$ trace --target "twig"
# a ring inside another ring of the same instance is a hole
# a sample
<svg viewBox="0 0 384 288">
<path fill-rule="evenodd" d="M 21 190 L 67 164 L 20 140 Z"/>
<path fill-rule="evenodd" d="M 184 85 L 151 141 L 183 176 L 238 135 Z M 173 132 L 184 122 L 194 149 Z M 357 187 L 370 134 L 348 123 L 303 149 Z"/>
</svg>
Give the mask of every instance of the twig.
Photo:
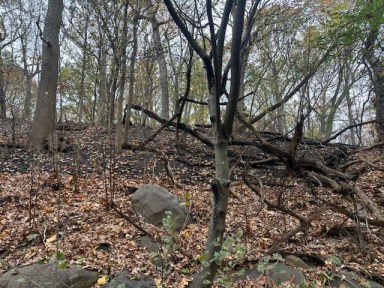
<svg viewBox="0 0 384 288">
<path fill-rule="evenodd" d="M 36 22 L 37 27 L 39 31 L 39 36 L 43 42 L 44 43 L 50 48 L 52 47 L 52 44 L 48 41 L 43 38 L 43 33 L 39 24 L 40 24 L 40 16 Z"/>
<path fill-rule="evenodd" d="M 155 240 L 155 236 L 146 230 L 140 225 L 136 223 L 135 222 L 132 218 L 120 211 L 117 207 L 112 201 L 110 204 L 110 207 L 117 212 L 120 216 L 126 220 L 131 224 L 137 229 L 149 237 L 153 240 Z"/>
</svg>

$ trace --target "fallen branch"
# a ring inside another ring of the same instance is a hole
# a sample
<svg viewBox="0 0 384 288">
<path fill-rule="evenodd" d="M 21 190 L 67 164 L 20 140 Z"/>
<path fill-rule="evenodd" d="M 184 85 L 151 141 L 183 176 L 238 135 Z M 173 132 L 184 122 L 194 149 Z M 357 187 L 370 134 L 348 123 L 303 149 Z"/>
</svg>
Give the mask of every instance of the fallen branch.
<svg viewBox="0 0 384 288">
<path fill-rule="evenodd" d="M 311 215 L 302 221 L 301 222 L 298 226 L 287 233 L 282 237 L 276 241 L 272 247 L 267 251 L 267 254 L 271 254 L 277 251 L 278 248 L 285 242 L 295 235 L 300 232 L 308 229 L 313 221 L 322 216 L 323 213 L 330 208 L 328 204 L 322 204 L 319 208 L 314 211 Z"/>
<path fill-rule="evenodd" d="M 380 171 L 384 171 L 384 167 L 382 167 L 378 166 L 371 162 L 369 162 L 363 159 L 361 159 L 362 162 L 375 169 Z M 380 158 L 379 160 L 381 160 Z"/>
<path fill-rule="evenodd" d="M 187 132 L 188 133 L 199 140 L 203 143 L 213 149 L 213 145 L 212 141 L 207 138 L 203 136 L 190 126 L 184 123 L 180 123 L 179 125 L 173 121 L 169 123 L 169 126 L 176 127 Z M 132 109 L 142 112 L 151 118 L 162 124 L 166 124 L 168 121 L 162 118 L 152 111 L 149 110 L 139 105 L 132 105 Z"/>
<path fill-rule="evenodd" d="M 116 205 L 112 202 L 111 204 L 110 202 L 110 207 L 116 212 L 123 218 L 129 222 L 131 224 L 137 229 L 141 232 L 143 233 L 153 240 L 155 240 L 155 236 L 146 230 L 140 225 L 135 222 L 132 218 L 120 211 Z"/>
<path fill-rule="evenodd" d="M 266 199 L 263 196 L 258 190 L 257 188 L 253 186 L 249 180 L 247 179 L 246 175 L 243 175 L 243 179 L 245 184 L 259 197 L 261 198 L 263 203 L 264 203 L 271 209 L 275 209 L 287 214 L 297 219 L 302 222 L 306 220 L 301 216 L 296 213 L 290 209 L 281 205 L 274 204 L 274 203 Z"/>
<path fill-rule="evenodd" d="M 26 145 L 22 144 L 14 143 L 0 143 L 0 147 L 12 148 L 16 148 L 21 149 L 26 148 Z"/>
<path fill-rule="evenodd" d="M 173 117 L 165 123 L 158 129 L 149 137 L 141 143 L 140 142 L 139 146 L 145 147 L 148 143 L 155 139 L 161 132 L 162 131 L 167 127 L 171 125 L 173 120 L 174 120 L 180 115 L 176 114 Z"/>
<path fill-rule="evenodd" d="M 244 124 L 247 128 L 251 130 L 255 136 L 261 143 L 256 146 L 264 151 L 277 157 L 282 161 L 288 166 L 288 162 L 291 161 L 291 155 L 290 153 L 279 148 L 271 144 L 263 137 L 260 134 L 249 122 L 248 123 L 238 111 L 236 115 L 240 122 Z M 323 164 L 321 161 L 309 159 L 300 159 L 297 163 L 300 167 L 320 171 L 326 175 L 331 175 L 339 178 L 345 180 L 351 180 L 356 181 L 359 175 L 351 175 L 329 167 Z"/>
<path fill-rule="evenodd" d="M 372 150 L 374 148 L 375 148 L 379 147 L 384 146 L 384 141 L 380 142 L 379 142 L 367 147 L 362 148 L 358 150 L 354 151 L 354 153 L 359 153 L 357 152 Z"/>
<path fill-rule="evenodd" d="M 368 223 L 370 225 L 380 227 L 384 227 L 384 221 L 382 221 L 374 219 L 367 218 L 355 213 L 352 211 L 348 210 L 348 209 L 338 205 L 336 203 L 325 200 L 318 197 L 322 201 L 330 206 L 330 209 L 335 212 L 338 213 L 342 214 L 346 216 L 352 220 L 355 221 L 357 216 L 359 218 L 360 222 Z"/>
<path fill-rule="evenodd" d="M 335 193 L 343 195 L 347 195 L 352 193 L 357 195 L 363 203 L 370 211 L 377 220 L 384 222 L 384 216 L 380 209 L 364 192 L 361 188 L 357 186 L 353 186 L 347 183 L 338 184 L 335 180 L 323 175 L 313 172 L 311 174 L 320 181 L 327 184 L 333 188 Z"/>
<path fill-rule="evenodd" d="M 383 221 L 384 223 L 384 216 L 380 209 L 366 194 L 360 187 L 356 186 L 352 187 L 351 186 L 352 191 L 357 195 L 368 209 L 372 212 L 374 217 L 380 221 Z"/>
</svg>

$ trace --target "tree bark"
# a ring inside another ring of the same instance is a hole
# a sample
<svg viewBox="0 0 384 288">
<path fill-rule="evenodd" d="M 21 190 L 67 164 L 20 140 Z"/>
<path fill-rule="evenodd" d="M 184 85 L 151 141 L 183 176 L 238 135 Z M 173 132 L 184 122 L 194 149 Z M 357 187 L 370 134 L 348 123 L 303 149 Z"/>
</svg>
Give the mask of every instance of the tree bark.
<svg viewBox="0 0 384 288">
<path fill-rule="evenodd" d="M 105 47 L 103 38 L 101 38 L 100 45 L 98 69 L 98 75 L 99 85 L 98 89 L 99 93 L 99 102 L 100 102 L 98 111 L 98 115 L 97 120 L 98 124 L 105 124 L 107 121 L 107 114 L 108 116 L 107 109 L 107 70 L 107 59 L 106 61 L 107 53 Z"/>
<path fill-rule="evenodd" d="M 88 36 L 88 32 L 89 14 L 87 10 L 86 12 L 85 19 L 84 36 L 83 51 L 81 69 L 80 89 L 79 93 L 78 112 L 78 123 L 82 123 L 83 119 L 84 103 L 85 89 L 84 84 L 85 86 L 85 78 L 87 59 L 87 52 Z"/>
<path fill-rule="evenodd" d="M 124 95 L 125 89 L 126 67 L 127 58 L 126 51 L 128 32 L 128 0 L 126 0 L 124 4 L 124 19 L 122 37 L 120 45 L 120 50 L 119 52 L 120 56 L 120 60 L 121 74 L 119 86 L 119 91 L 117 107 L 117 113 L 116 136 L 116 142 L 115 144 L 116 148 L 116 152 L 120 153 L 122 148 L 123 136 L 122 116 L 123 110 Z M 129 123 L 129 118 L 125 120 Z"/>
<path fill-rule="evenodd" d="M 128 97 L 128 101 L 126 105 L 126 119 L 124 127 L 124 132 L 123 143 L 128 143 L 129 126 L 131 115 L 131 108 L 133 101 L 134 95 L 135 75 L 135 71 L 136 59 L 138 47 L 138 41 L 137 37 L 138 31 L 138 22 L 139 18 L 136 14 L 133 19 L 133 45 L 130 63 L 129 70 L 129 80 Z M 150 88 L 147 85 L 146 89 Z"/>
<path fill-rule="evenodd" d="M 25 91 L 26 95 L 24 100 L 24 104 L 22 118 L 23 121 L 29 121 L 31 117 L 31 112 L 32 96 L 33 98 L 32 91 L 32 79 L 40 72 L 39 69 L 39 63 L 35 63 L 34 59 L 31 66 L 33 67 L 37 67 L 33 70 L 29 70 L 28 68 L 27 53 L 27 45 L 26 41 L 27 40 L 22 37 L 21 38 L 22 51 L 23 71 L 24 73 L 26 86 Z M 35 48 L 34 57 L 32 58 L 36 58 L 37 46 L 37 40 L 35 43 Z"/>
<path fill-rule="evenodd" d="M 211 183 L 213 195 L 213 207 L 206 245 L 205 252 L 202 257 L 204 262 L 201 270 L 190 286 L 194 288 L 201 287 L 211 287 L 216 273 L 217 267 L 215 256 L 221 249 L 225 227 L 225 221 L 227 210 L 230 185 L 230 174 L 228 152 L 228 143 L 233 130 L 234 119 L 236 112 L 241 83 L 241 62 L 240 57 L 242 48 L 247 46 L 248 37 L 242 39 L 244 26 L 244 18 L 246 1 L 226 1 L 224 5 L 219 29 L 216 32 L 216 24 L 213 19 L 211 1 L 206 1 L 206 11 L 208 20 L 211 44 L 211 50 L 208 54 L 193 37 L 188 29 L 183 23 L 173 6 L 171 0 L 163 0 L 174 21 L 186 38 L 190 45 L 200 57 L 204 63 L 209 94 L 209 108 L 210 118 L 215 134 L 215 177 Z M 232 12 L 233 14 L 231 48 L 231 56 L 227 67 L 231 68 L 230 90 L 228 94 L 228 100 L 225 111 L 225 115 L 221 117 L 220 98 L 223 93 L 222 87 L 226 87 L 227 77 L 223 77 L 223 60 L 226 30 L 229 25 L 229 20 Z M 260 1 L 254 1 L 250 10 L 254 12 Z M 253 21 L 251 19 L 246 25 L 252 25 Z M 253 19 L 253 15 L 249 18 Z"/>
<path fill-rule="evenodd" d="M 149 18 L 153 31 L 153 44 L 157 55 L 157 59 L 159 66 L 160 81 L 161 93 L 162 97 L 161 98 L 161 117 L 164 119 L 169 119 L 169 95 L 168 78 L 167 63 L 166 65 L 165 54 L 162 45 L 159 28 L 160 26 L 154 14 L 152 14 Z"/>
<path fill-rule="evenodd" d="M 49 0 L 43 35 L 41 78 L 38 90 L 38 98 L 30 135 L 29 136 L 29 148 L 43 149 L 48 138 L 48 145 L 50 149 L 54 149 L 56 134 L 55 136 L 56 100 L 57 85 L 59 68 L 59 37 L 62 20 L 63 4 L 63 0 Z"/>
<path fill-rule="evenodd" d="M 375 53 L 375 42 L 378 41 L 380 26 L 372 25 L 366 40 L 365 47 L 366 45 L 365 58 L 368 63 L 371 70 L 371 79 L 373 86 L 375 94 L 374 103 L 376 110 L 376 123 L 377 141 L 380 142 L 384 141 L 384 66 L 383 59 L 378 58 Z"/>
<path fill-rule="evenodd" d="M 0 51 L 0 119 L 6 119 L 6 96 L 4 88 L 3 67 L 3 62 L 1 54 L 1 48 Z"/>
</svg>

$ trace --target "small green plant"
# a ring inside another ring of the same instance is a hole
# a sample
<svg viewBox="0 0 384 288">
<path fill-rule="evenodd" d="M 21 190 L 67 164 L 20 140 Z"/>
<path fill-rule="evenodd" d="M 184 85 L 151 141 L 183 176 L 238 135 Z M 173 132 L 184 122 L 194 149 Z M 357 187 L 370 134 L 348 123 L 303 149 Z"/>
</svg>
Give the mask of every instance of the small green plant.
<svg viewBox="0 0 384 288">
<path fill-rule="evenodd" d="M 64 252 L 62 250 L 58 250 L 56 253 L 56 259 L 58 262 L 58 268 L 63 269 L 65 269 L 68 265 L 69 264 L 67 260 L 65 258 Z"/>
<path fill-rule="evenodd" d="M 237 276 L 240 276 L 244 274 L 244 269 L 238 269 L 239 267 L 244 261 L 247 250 L 245 246 L 240 243 L 240 240 L 243 234 L 240 230 L 233 236 L 229 236 L 224 239 L 221 250 L 215 253 L 214 258 L 210 261 L 214 261 L 218 264 L 218 268 L 215 281 L 218 285 L 226 287 L 233 287 L 233 282 Z M 203 254 L 200 258 L 201 264 L 204 266 L 208 266 L 209 264 L 208 260 L 206 259 L 206 255 Z M 219 241 L 216 241 L 215 245 L 219 245 Z M 208 282 L 203 284 L 209 284 Z"/>
<path fill-rule="evenodd" d="M 328 268 L 326 272 L 322 271 L 321 270 L 320 275 L 324 280 L 324 282 L 329 282 L 336 278 L 337 272 L 337 268 L 342 266 L 343 265 L 342 261 L 338 256 L 332 255 L 325 260 L 326 267 Z"/>
<path fill-rule="evenodd" d="M 184 200 L 183 205 L 188 206 L 192 205 L 191 204 L 191 196 L 190 192 L 186 192 L 182 195 L 184 196 Z"/>
<path fill-rule="evenodd" d="M 162 278 L 171 273 L 173 258 L 174 253 L 179 249 L 179 246 L 175 243 L 174 238 L 174 224 L 175 222 L 171 211 L 166 211 L 164 216 L 162 220 L 162 224 L 164 229 L 167 233 L 161 236 L 157 244 L 158 246 L 158 251 L 150 253 L 150 257 L 156 261 L 161 264 Z"/>
<path fill-rule="evenodd" d="M 263 273 L 269 270 L 273 270 L 276 266 L 278 262 L 282 262 L 284 261 L 283 257 L 279 254 L 277 253 L 273 253 L 275 254 L 264 256 L 266 257 L 261 258 L 258 262 L 257 270 L 261 273 Z"/>
<path fill-rule="evenodd" d="M 174 226 L 175 222 L 174 220 L 172 211 L 165 211 L 165 214 L 162 220 L 163 229 L 169 233 L 173 234 Z"/>
</svg>

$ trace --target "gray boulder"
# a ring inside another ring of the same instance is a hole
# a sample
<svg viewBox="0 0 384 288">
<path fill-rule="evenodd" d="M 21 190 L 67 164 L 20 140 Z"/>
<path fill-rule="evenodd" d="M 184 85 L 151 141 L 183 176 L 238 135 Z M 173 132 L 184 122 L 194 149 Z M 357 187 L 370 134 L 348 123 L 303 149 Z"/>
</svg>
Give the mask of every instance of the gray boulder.
<svg viewBox="0 0 384 288">
<path fill-rule="evenodd" d="M 284 260 L 288 263 L 296 267 L 305 269 L 309 269 L 312 267 L 300 258 L 294 255 L 288 255 L 284 257 Z"/>
<path fill-rule="evenodd" d="M 85 288 L 92 287 L 97 281 L 98 277 L 98 273 L 83 269 L 79 266 L 74 266 L 70 268 L 60 269 L 56 263 L 50 263 L 46 264 L 34 264 L 23 267 L 12 269 L 0 276 L 0 288 L 32 288 L 36 287 L 51 288 Z"/>
<path fill-rule="evenodd" d="M 266 275 L 273 280 L 278 284 L 280 284 L 286 281 L 290 281 L 292 279 L 295 284 L 298 285 L 305 282 L 305 280 L 306 280 L 302 271 L 295 268 L 290 267 L 284 263 L 278 262 L 270 268 L 272 269 L 266 269 Z"/>
<path fill-rule="evenodd" d="M 157 185 L 147 184 L 138 189 L 132 196 L 133 207 L 137 213 L 143 216 L 145 221 L 158 227 L 162 227 L 162 220 L 164 217 L 166 211 L 172 211 L 172 224 L 171 230 L 174 232 L 178 232 L 182 229 L 187 218 L 187 209 L 179 203 L 178 199 L 164 188 Z"/>
</svg>

